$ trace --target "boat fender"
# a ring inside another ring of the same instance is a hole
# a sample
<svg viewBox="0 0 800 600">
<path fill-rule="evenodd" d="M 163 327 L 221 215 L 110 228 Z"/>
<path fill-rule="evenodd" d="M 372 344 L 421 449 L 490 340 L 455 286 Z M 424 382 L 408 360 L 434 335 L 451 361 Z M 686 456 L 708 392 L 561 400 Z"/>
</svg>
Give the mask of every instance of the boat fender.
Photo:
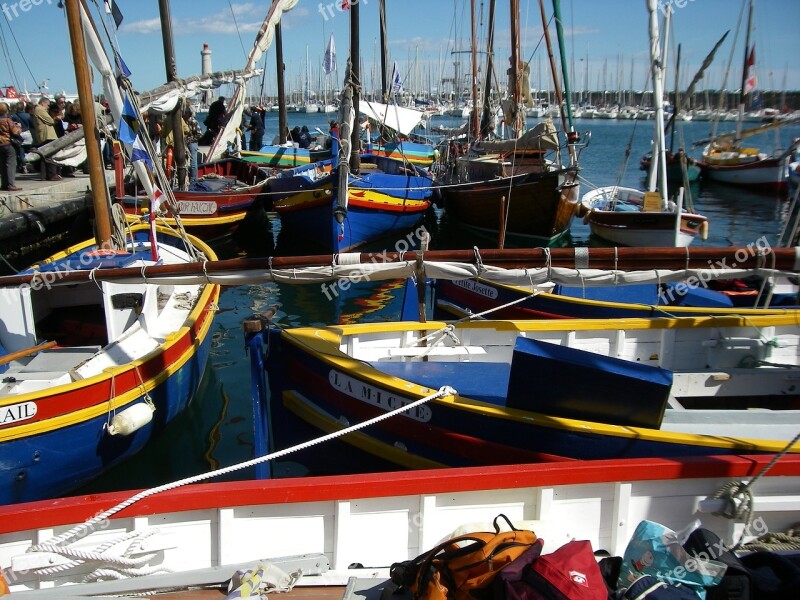
<svg viewBox="0 0 800 600">
<path fill-rule="evenodd" d="M 702 240 L 706 240 L 708 237 L 709 228 L 709 224 L 708 221 L 705 221 L 701 223 L 700 228 L 700 235 Z"/>
<path fill-rule="evenodd" d="M 131 434 L 148 424 L 152 419 L 155 408 L 150 402 L 141 402 L 131 406 L 116 414 L 112 419 L 107 428 L 109 435 L 121 435 L 126 436 Z"/>
<path fill-rule="evenodd" d="M 590 219 L 592 211 L 592 209 L 587 209 L 585 214 L 584 215 L 582 220 L 583 224 L 589 224 Z"/>
<path fill-rule="evenodd" d="M 166 152 L 165 159 L 165 173 L 167 178 L 169 179 L 172 177 L 173 163 L 173 147 L 168 147 Z"/>
</svg>

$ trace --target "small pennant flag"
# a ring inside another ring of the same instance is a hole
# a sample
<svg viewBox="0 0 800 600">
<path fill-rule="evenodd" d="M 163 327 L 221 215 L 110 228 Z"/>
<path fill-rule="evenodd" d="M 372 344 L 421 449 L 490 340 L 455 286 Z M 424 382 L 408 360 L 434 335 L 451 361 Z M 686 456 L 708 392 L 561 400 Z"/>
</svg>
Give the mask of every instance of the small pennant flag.
<svg viewBox="0 0 800 600">
<path fill-rule="evenodd" d="M 136 141 L 140 126 L 135 109 L 126 94 L 123 103 L 120 122 L 118 128 L 119 137 L 120 141 L 128 145 L 133 145 Z"/>
<path fill-rule="evenodd" d="M 126 65 L 123 60 L 120 54 L 114 50 L 114 54 L 117 71 L 117 77 L 130 78 L 131 72 Z"/>
<path fill-rule="evenodd" d="M 745 94 L 749 93 L 755 89 L 757 84 L 757 80 L 755 70 L 755 45 L 751 49 L 747 62 L 746 69 L 747 67 L 747 74 L 745 82 L 744 91 Z"/>
<path fill-rule="evenodd" d="M 123 20 L 123 16 L 115 0 L 104 0 L 106 11 L 107 14 L 111 14 L 115 24 L 116 28 L 119 28 Z"/>
<path fill-rule="evenodd" d="M 396 61 L 395 61 L 393 66 L 392 77 L 391 90 L 392 94 L 396 94 L 402 92 L 403 88 L 402 83 L 402 79 Z"/>
<path fill-rule="evenodd" d="M 166 199 L 164 195 L 158 187 L 154 187 L 151 203 L 151 215 L 161 209 L 161 205 L 165 202 Z"/>
<path fill-rule="evenodd" d="M 137 136 L 132 144 L 131 161 L 143 161 L 151 171 L 153 168 L 153 162 L 142 141 L 140 136 Z"/>
<path fill-rule="evenodd" d="M 341 9 L 342 11 L 351 9 L 350 8 L 350 1 L 348 0 L 342 0 L 341 5 Z"/>
<path fill-rule="evenodd" d="M 324 57 L 322 65 L 323 69 L 326 74 L 329 74 L 337 70 L 336 63 L 336 54 L 333 33 L 331 33 L 328 45 L 325 51 Z"/>
</svg>

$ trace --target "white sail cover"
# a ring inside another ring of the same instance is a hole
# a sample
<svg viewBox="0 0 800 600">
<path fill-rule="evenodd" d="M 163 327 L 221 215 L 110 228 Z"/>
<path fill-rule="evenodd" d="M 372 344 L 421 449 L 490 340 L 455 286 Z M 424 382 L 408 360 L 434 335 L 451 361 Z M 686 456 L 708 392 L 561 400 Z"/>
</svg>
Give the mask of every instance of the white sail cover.
<svg viewBox="0 0 800 600">
<path fill-rule="evenodd" d="M 381 125 L 392 129 L 404 135 L 408 135 L 424 118 L 424 114 L 420 111 L 402 107 L 363 100 L 360 100 L 359 107 L 359 113 Z"/>
<path fill-rule="evenodd" d="M 289 11 L 297 4 L 299 0 L 273 0 L 266 17 L 256 37 L 254 45 L 249 54 L 244 73 L 254 71 L 256 65 L 265 51 L 270 47 L 274 36 L 275 25 L 279 23 L 283 13 Z M 218 160 L 226 150 L 228 143 L 233 141 L 236 137 L 237 129 L 241 123 L 244 106 L 245 87 L 240 83 L 236 88 L 229 103 L 225 126 L 212 144 L 208 152 L 207 161 Z"/>
<path fill-rule="evenodd" d="M 475 150 L 479 152 L 487 152 L 491 153 L 533 150 L 540 150 L 547 151 L 558 150 L 559 146 L 558 135 L 554 124 L 550 118 L 539 123 L 535 126 L 524 133 L 518 138 L 506 140 L 487 140 L 479 142 L 475 145 Z"/>
</svg>

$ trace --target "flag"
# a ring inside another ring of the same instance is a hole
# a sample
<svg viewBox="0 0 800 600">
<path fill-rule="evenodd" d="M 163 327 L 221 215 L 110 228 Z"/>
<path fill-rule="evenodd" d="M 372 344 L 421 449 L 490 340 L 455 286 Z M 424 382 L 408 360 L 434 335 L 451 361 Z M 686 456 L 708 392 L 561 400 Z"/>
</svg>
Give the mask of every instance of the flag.
<svg viewBox="0 0 800 600">
<path fill-rule="evenodd" d="M 151 203 L 151 214 L 152 214 L 159 210 L 161 206 L 165 201 L 166 199 L 164 195 L 156 185 L 154 188 Z"/>
<path fill-rule="evenodd" d="M 328 45 L 325 51 L 324 57 L 322 65 L 323 69 L 326 74 L 329 74 L 337 70 L 336 61 L 336 56 L 333 33 L 331 33 Z"/>
<path fill-rule="evenodd" d="M 115 0 L 104 0 L 106 11 L 107 14 L 111 14 L 113 19 L 115 23 L 116 28 L 119 28 L 123 20 L 123 16 L 120 10 L 117 5 Z"/>
<path fill-rule="evenodd" d="M 117 71 L 117 78 L 123 77 L 124 78 L 130 78 L 131 72 L 126 65 L 123 60 L 120 54 L 114 49 L 114 54 Z"/>
<path fill-rule="evenodd" d="M 757 80 L 755 70 L 755 47 L 753 44 L 746 65 L 747 73 L 744 88 L 744 95 L 752 91 L 756 88 Z"/>
<path fill-rule="evenodd" d="M 403 91 L 402 80 L 396 60 L 393 65 L 392 79 L 391 86 L 391 93 L 396 94 Z"/>
<path fill-rule="evenodd" d="M 140 123 L 137 117 L 136 111 L 126 93 L 123 104 L 120 121 L 118 128 L 119 140 L 128 145 L 133 145 L 136 140 L 140 127 Z"/>
<path fill-rule="evenodd" d="M 153 168 L 153 162 L 142 141 L 140 136 L 137 135 L 132 144 L 131 159 L 132 162 L 139 161 L 143 161 L 151 171 Z"/>
<path fill-rule="evenodd" d="M 342 11 L 351 9 L 350 8 L 350 1 L 348 0 L 342 0 L 341 5 L 341 9 Z"/>
<path fill-rule="evenodd" d="M 13 86 L 8 86 L 5 93 L 5 97 L 11 99 L 15 99 L 19 98 L 19 95 L 16 90 Z"/>
</svg>

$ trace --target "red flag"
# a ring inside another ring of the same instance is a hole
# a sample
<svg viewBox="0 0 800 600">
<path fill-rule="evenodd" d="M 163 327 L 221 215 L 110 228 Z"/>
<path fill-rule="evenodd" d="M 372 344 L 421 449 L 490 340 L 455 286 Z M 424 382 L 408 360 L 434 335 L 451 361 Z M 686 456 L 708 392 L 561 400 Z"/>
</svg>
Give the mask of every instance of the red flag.
<svg viewBox="0 0 800 600">
<path fill-rule="evenodd" d="M 746 66 L 747 71 L 744 89 L 744 93 L 746 94 L 752 91 L 756 88 L 757 80 L 755 70 L 755 47 L 753 44 L 748 58 Z"/>
<path fill-rule="evenodd" d="M 342 0 L 341 9 L 342 11 L 347 10 L 350 8 L 350 4 L 349 0 Z"/>
<path fill-rule="evenodd" d="M 6 90 L 5 95 L 6 98 L 19 98 L 19 96 L 16 90 L 13 86 L 9 86 Z"/>
</svg>

